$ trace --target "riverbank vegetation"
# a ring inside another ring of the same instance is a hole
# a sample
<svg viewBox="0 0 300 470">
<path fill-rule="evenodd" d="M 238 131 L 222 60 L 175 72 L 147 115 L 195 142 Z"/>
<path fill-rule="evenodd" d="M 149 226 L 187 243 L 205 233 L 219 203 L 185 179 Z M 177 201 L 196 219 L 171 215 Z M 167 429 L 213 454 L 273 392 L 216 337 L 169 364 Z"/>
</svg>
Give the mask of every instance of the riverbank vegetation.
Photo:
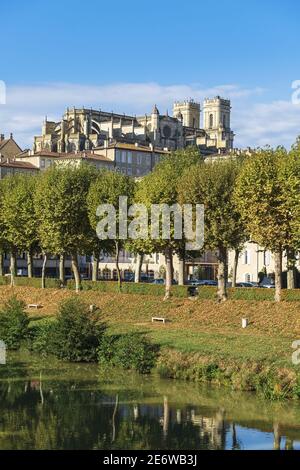
<svg viewBox="0 0 300 470">
<path fill-rule="evenodd" d="M 14 287 L 14 292 L 18 299 L 26 304 L 38 302 L 44 307 L 35 311 L 25 310 L 30 321 L 29 328 L 31 335 L 31 349 L 41 354 L 51 354 L 47 348 L 49 337 L 53 332 L 53 327 L 61 313 L 61 305 L 73 305 L 73 302 L 85 304 L 81 318 L 85 324 L 90 315 L 89 306 L 93 304 L 92 318 L 97 318 L 100 335 L 107 342 L 103 344 L 101 361 L 103 367 L 113 367 L 118 366 L 148 372 L 157 364 L 156 370 L 163 376 L 173 378 L 202 382 L 207 381 L 237 390 L 253 390 L 271 399 L 299 397 L 299 367 L 292 364 L 292 342 L 300 337 L 300 325 L 298 309 L 298 302 L 283 302 L 279 304 L 272 301 L 230 300 L 224 303 L 217 303 L 211 299 L 200 299 L 172 298 L 163 303 L 158 296 L 102 292 L 82 291 L 74 298 L 74 292 L 67 289 L 42 289 Z M 101 347 L 94 343 L 93 354 L 88 353 L 85 357 L 73 357 L 66 354 L 57 355 L 68 360 L 98 360 Z M 11 287 L 0 286 L 0 310 L 4 310 L 3 306 L 11 294 Z M 77 320 L 69 338 L 81 336 L 81 320 Z M 151 318 L 158 315 L 167 319 L 166 324 L 152 323 Z M 249 327 L 241 329 L 241 320 L 245 316 L 249 321 Z M 74 345 L 70 341 L 71 350 L 76 349 L 81 353 L 81 347 Z M 69 335 L 69 327 L 63 327 L 64 334 Z M 60 342 L 67 343 L 61 335 Z"/>
</svg>

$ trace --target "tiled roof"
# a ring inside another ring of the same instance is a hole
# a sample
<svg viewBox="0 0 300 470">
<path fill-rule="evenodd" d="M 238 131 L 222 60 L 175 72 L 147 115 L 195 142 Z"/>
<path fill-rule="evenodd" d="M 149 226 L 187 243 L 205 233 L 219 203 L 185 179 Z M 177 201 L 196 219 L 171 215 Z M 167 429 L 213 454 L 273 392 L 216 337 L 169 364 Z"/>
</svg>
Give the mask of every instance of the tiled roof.
<svg viewBox="0 0 300 470">
<path fill-rule="evenodd" d="M 136 151 L 148 152 L 153 153 L 151 152 L 162 154 L 167 153 L 165 154 L 169 153 L 169 151 L 157 148 L 150 149 L 152 148 L 145 146 L 140 145 L 136 146 L 135 144 L 119 142 L 118 142 L 111 144 L 106 148 L 111 149 L 111 148 L 126 149 Z M 103 147 L 99 147 L 99 150 L 105 150 L 105 148 Z"/>
<path fill-rule="evenodd" d="M 10 139 L 4 139 L 0 141 L 0 151 L 7 143 L 11 142 L 10 141 L 14 143 L 19 150 L 22 151 L 22 150 L 19 146 L 15 141 L 13 138 L 8 138 Z"/>
<path fill-rule="evenodd" d="M 24 162 L 12 160 L 6 160 L 5 162 L 1 162 L 0 165 L 1 167 L 5 167 L 18 168 L 27 169 L 38 170 L 38 168 L 34 165 L 28 162 Z"/>
</svg>

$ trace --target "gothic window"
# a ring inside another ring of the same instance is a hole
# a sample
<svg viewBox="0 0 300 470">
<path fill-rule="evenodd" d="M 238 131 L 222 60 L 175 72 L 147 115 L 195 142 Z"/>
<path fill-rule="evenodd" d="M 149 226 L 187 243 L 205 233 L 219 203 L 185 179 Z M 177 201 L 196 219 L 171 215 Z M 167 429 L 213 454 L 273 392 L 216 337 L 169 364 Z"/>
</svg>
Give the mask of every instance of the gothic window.
<svg viewBox="0 0 300 470">
<path fill-rule="evenodd" d="M 197 127 L 196 126 L 196 121 L 194 117 L 193 119 L 193 128 Z"/>
<path fill-rule="evenodd" d="M 226 116 L 224 113 L 223 118 L 223 127 L 226 127 Z"/>
<path fill-rule="evenodd" d="M 213 118 L 213 114 L 210 114 L 209 117 L 209 127 L 212 128 L 213 128 L 213 120 L 214 122 Z"/>
</svg>

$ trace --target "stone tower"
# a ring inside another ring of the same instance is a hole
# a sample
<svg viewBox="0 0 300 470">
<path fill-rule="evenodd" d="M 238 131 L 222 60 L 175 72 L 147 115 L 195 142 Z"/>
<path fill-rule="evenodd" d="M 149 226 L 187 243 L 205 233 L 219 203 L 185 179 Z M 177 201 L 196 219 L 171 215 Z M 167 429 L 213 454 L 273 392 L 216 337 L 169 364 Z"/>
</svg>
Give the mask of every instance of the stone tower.
<svg viewBox="0 0 300 470">
<path fill-rule="evenodd" d="M 173 106 L 173 117 L 178 118 L 176 119 L 182 120 L 183 126 L 190 127 L 196 129 L 200 129 L 200 104 L 191 99 L 181 102 L 175 102 Z"/>
<path fill-rule="evenodd" d="M 219 96 L 214 97 L 216 98 L 208 99 L 204 100 L 203 108 L 204 120 L 204 129 L 211 140 L 215 140 L 216 147 L 230 149 L 233 145 L 233 139 L 234 135 L 230 128 L 230 117 L 231 107 L 230 100 L 224 99 Z"/>
</svg>

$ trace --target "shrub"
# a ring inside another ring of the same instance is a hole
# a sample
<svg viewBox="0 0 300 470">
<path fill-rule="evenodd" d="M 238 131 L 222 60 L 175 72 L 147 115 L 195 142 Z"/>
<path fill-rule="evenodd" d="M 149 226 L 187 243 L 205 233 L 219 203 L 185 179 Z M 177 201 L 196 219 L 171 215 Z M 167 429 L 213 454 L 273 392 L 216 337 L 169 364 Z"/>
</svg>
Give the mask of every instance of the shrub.
<svg viewBox="0 0 300 470">
<path fill-rule="evenodd" d="M 15 279 L 15 285 L 18 286 L 27 286 L 31 287 L 40 288 L 41 286 L 41 278 L 37 277 L 27 278 L 29 277 L 21 276 L 16 276 Z M 46 288 L 59 288 L 61 283 L 59 279 L 53 278 L 45 278 L 45 284 Z"/>
<path fill-rule="evenodd" d="M 42 320 L 36 321 L 30 326 L 29 333 L 29 338 L 30 340 L 28 345 L 30 350 L 34 352 L 38 353 L 43 356 L 54 353 L 55 347 L 55 339 L 56 325 L 56 321 L 49 319 Z"/>
<path fill-rule="evenodd" d="M 5 343 L 8 349 L 19 349 L 22 341 L 26 339 L 28 332 L 29 317 L 25 311 L 25 303 L 14 296 L 9 299 L 0 312 L 0 337 Z"/>
<path fill-rule="evenodd" d="M 104 336 L 98 350 L 98 359 L 100 364 L 105 366 L 109 365 L 123 368 L 135 370 L 142 374 L 149 373 L 155 365 L 158 354 L 158 347 L 150 342 L 143 336 L 132 333 L 134 334 L 129 334 L 109 336 Z"/>
<path fill-rule="evenodd" d="M 105 325 L 99 321 L 97 312 L 90 312 L 89 306 L 78 298 L 74 297 L 63 301 L 60 305 L 58 314 L 56 319 L 39 322 L 32 326 L 31 331 L 31 349 L 42 354 L 52 354 L 61 359 L 76 362 L 92 362 L 97 360 L 97 348 L 99 347 L 101 338 L 105 330 Z"/>
<path fill-rule="evenodd" d="M 140 283 L 122 282 L 122 293 L 159 296 L 163 297 L 165 293 L 165 285 L 157 285 L 149 283 Z M 119 293 L 118 283 L 114 281 L 82 281 L 82 290 L 90 290 L 104 292 L 115 293 Z M 188 286 L 183 286 L 174 285 L 172 288 L 172 295 L 175 297 L 188 297 Z M 67 287 L 70 289 L 75 289 L 75 283 L 72 279 L 67 282 Z"/>
</svg>

